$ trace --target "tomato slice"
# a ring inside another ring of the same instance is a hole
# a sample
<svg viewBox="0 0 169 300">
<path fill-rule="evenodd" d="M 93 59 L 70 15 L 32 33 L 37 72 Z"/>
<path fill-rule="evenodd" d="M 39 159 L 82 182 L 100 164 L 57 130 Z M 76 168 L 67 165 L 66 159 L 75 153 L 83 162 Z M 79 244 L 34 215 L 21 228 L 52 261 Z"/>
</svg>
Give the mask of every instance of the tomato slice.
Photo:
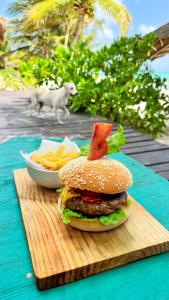
<svg viewBox="0 0 169 300">
<path fill-rule="evenodd" d="M 91 141 L 88 157 L 87 156 L 88 160 L 94 160 L 98 159 L 102 157 L 107 153 L 108 147 L 106 139 L 109 134 L 111 133 L 112 129 L 112 124 L 108 123 L 95 123 L 93 127 L 93 129 Z"/>
<path fill-rule="evenodd" d="M 91 197 L 96 197 L 100 196 L 100 193 L 95 192 L 86 190 L 80 192 L 82 193 L 80 194 Z"/>
<path fill-rule="evenodd" d="M 101 197 L 96 197 L 86 196 L 82 196 L 82 200 L 85 202 L 90 203 L 96 203 L 101 201 L 102 200 Z"/>
</svg>

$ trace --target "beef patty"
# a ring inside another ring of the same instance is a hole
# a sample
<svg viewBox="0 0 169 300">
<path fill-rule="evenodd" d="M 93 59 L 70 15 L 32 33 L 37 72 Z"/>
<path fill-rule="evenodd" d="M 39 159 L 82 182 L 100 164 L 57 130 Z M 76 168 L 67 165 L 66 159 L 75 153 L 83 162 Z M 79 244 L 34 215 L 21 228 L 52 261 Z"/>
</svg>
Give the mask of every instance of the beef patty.
<svg viewBox="0 0 169 300">
<path fill-rule="evenodd" d="M 104 199 L 95 203 L 88 203 L 83 201 L 81 196 L 77 197 L 74 197 L 70 199 L 66 202 L 66 208 L 68 208 L 76 211 L 81 212 L 86 215 L 91 217 L 103 215 L 108 215 L 110 214 L 122 206 L 127 204 L 127 193 L 125 192 L 123 192 L 112 196 L 112 199 L 110 199 L 111 197 L 111 195 L 108 195 L 107 199 L 104 200 Z"/>
</svg>

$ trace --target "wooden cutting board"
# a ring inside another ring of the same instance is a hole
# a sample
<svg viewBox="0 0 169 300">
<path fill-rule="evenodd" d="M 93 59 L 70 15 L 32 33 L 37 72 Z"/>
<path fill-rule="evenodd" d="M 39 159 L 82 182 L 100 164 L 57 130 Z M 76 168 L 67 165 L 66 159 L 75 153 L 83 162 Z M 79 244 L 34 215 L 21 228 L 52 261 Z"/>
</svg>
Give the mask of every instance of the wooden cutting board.
<svg viewBox="0 0 169 300">
<path fill-rule="evenodd" d="M 14 170 L 14 178 L 20 203 L 21 211 L 30 253 L 38 289 L 43 290 L 70 282 L 134 261 L 163 252 L 168 251 L 169 247 L 169 232 L 142 207 L 134 199 L 131 207 L 131 213 L 129 219 L 122 225 L 115 230 L 99 233 L 89 233 L 74 229 L 62 222 L 57 210 L 57 196 L 55 191 L 43 188 L 35 184 L 29 176 L 26 169 Z"/>
</svg>

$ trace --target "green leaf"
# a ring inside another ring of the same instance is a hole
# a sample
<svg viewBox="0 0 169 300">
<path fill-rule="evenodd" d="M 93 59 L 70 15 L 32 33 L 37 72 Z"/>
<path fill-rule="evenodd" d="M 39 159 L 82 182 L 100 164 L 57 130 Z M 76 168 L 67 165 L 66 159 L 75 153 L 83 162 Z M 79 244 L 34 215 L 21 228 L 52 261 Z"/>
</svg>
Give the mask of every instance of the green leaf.
<svg viewBox="0 0 169 300">
<path fill-rule="evenodd" d="M 127 204 L 129 207 L 132 203 L 131 197 L 130 199 L 128 196 L 127 200 Z"/>
<path fill-rule="evenodd" d="M 89 148 L 90 146 L 88 143 L 87 145 L 81 146 L 80 149 L 81 153 L 80 151 L 80 156 L 87 156 L 89 152 Z"/>
<path fill-rule="evenodd" d="M 116 133 L 106 139 L 106 140 L 108 143 L 108 150 L 107 154 L 109 154 L 116 153 L 120 151 L 120 147 L 124 144 L 125 144 L 125 139 L 123 127 L 120 125 Z M 87 145 L 81 146 L 80 149 L 81 152 L 80 156 L 87 156 L 89 152 L 89 148 L 90 146 L 88 143 Z"/>
<path fill-rule="evenodd" d="M 123 220 L 126 216 L 125 211 L 121 208 L 117 210 L 111 214 L 107 216 L 103 216 L 99 217 L 100 224 L 101 223 L 105 225 L 116 224 Z"/>
<path fill-rule="evenodd" d="M 62 188 L 57 188 L 56 191 L 58 193 L 62 193 L 62 192 L 64 189 L 64 187 L 60 187 Z"/>
<path fill-rule="evenodd" d="M 108 146 L 108 150 L 107 154 L 110 154 L 115 153 L 120 151 L 120 147 L 125 144 L 125 139 L 123 127 L 120 125 L 116 133 L 111 136 L 107 138 Z"/>
<path fill-rule="evenodd" d="M 98 221 L 102 224 L 105 225 L 116 224 L 122 220 L 126 217 L 126 215 L 123 209 L 121 208 L 117 210 L 111 214 L 106 216 L 105 215 L 97 218 L 90 218 L 83 215 L 82 213 L 73 211 L 73 210 L 66 208 L 65 208 L 62 213 L 61 216 L 62 219 L 65 224 L 68 224 L 70 221 L 70 217 L 75 217 L 80 218 L 84 221 Z"/>
<path fill-rule="evenodd" d="M 61 217 L 64 223 L 67 224 L 70 222 L 70 217 L 74 217 L 81 218 L 82 216 L 82 214 L 78 212 L 73 211 L 70 209 L 66 208 L 66 210 L 65 208 L 61 214 Z"/>
</svg>

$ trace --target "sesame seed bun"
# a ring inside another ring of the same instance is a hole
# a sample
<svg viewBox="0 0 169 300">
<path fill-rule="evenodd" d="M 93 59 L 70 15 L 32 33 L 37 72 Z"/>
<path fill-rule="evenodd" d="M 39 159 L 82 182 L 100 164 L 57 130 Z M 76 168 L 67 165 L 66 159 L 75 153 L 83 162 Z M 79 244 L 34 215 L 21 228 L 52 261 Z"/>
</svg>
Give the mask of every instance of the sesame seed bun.
<svg viewBox="0 0 169 300">
<path fill-rule="evenodd" d="M 59 172 L 59 179 L 61 184 L 67 186 L 71 188 L 78 188 L 82 190 L 87 190 L 107 194 L 113 194 L 120 193 L 126 190 L 132 183 L 132 176 L 129 170 L 121 163 L 116 160 L 108 158 L 103 158 L 96 160 L 91 161 L 84 157 L 80 157 L 71 161 L 64 166 Z"/>
<path fill-rule="evenodd" d="M 80 230 L 85 231 L 98 232 L 111 230 L 116 228 L 121 225 L 128 219 L 129 213 L 129 208 L 123 208 L 124 212 L 125 210 L 126 217 L 122 220 L 115 224 L 105 225 L 102 224 L 98 221 L 89 221 L 74 217 L 71 217 L 70 219 L 70 223 L 67 225 L 71 225 L 70 226 Z"/>
</svg>

